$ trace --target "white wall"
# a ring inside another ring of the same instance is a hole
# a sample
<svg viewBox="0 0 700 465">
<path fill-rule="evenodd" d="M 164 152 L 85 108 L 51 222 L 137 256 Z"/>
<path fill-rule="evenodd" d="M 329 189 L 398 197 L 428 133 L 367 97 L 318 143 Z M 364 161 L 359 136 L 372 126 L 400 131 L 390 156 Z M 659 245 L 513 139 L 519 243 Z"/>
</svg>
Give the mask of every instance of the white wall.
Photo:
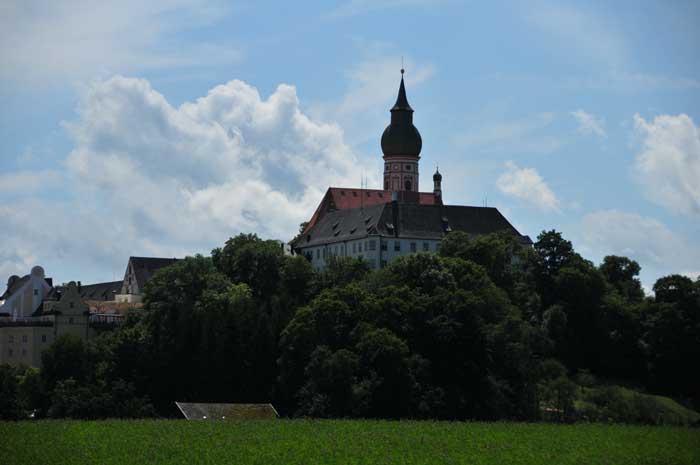
<svg viewBox="0 0 700 465">
<path fill-rule="evenodd" d="M 311 264 L 317 271 L 324 268 L 329 257 L 333 255 L 361 258 L 369 262 L 372 268 L 379 268 L 384 261 L 388 263 L 395 258 L 413 253 L 411 249 L 411 243 L 415 243 L 416 247 L 415 253 L 424 251 L 423 244 L 427 243 L 429 252 L 436 252 L 440 240 L 435 239 L 411 238 L 405 238 L 397 239 L 389 237 L 367 236 L 356 240 L 302 248 L 302 254 L 312 252 Z M 400 251 L 395 251 L 395 242 L 400 242 Z M 381 250 L 381 244 L 385 240 L 387 250 Z M 374 241 L 374 249 L 372 249 L 372 241 Z"/>
</svg>

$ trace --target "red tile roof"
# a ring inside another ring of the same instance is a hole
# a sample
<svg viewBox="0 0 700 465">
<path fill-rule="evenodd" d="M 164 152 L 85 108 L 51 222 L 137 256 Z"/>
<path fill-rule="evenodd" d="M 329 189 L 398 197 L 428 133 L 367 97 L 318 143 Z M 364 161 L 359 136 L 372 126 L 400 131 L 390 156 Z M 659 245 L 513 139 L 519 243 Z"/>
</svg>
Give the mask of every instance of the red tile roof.
<svg viewBox="0 0 700 465">
<path fill-rule="evenodd" d="M 327 191 L 309 222 L 305 231 L 309 230 L 327 211 L 352 209 L 381 204 L 392 202 L 392 191 L 385 190 L 329 187 Z M 418 203 L 422 205 L 433 205 L 437 203 L 433 192 L 419 192 L 418 195 Z M 410 195 L 417 193 L 406 192 L 398 194 Z"/>
</svg>

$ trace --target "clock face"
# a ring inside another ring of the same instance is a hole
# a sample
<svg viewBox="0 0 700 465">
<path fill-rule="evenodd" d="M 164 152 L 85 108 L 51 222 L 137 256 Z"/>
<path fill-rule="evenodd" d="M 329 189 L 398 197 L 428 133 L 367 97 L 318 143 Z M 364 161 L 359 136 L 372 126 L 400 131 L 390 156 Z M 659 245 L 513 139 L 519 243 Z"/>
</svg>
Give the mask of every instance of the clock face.
<svg viewBox="0 0 700 465">
<path fill-rule="evenodd" d="M 398 164 L 394 164 L 393 167 L 394 170 L 399 170 L 399 166 Z"/>
</svg>

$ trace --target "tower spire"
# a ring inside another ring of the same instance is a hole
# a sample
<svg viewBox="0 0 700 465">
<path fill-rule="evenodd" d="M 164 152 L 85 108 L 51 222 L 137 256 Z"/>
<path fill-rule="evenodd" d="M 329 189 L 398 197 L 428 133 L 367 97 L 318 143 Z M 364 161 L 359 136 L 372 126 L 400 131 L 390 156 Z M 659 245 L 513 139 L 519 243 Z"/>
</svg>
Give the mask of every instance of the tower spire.
<svg viewBox="0 0 700 465">
<path fill-rule="evenodd" d="M 404 75 L 404 70 L 402 67 L 401 72 L 401 79 L 400 86 L 396 102 L 394 106 L 392 107 L 391 112 L 400 111 L 405 111 L 413 113 L 413 110 L 408 102 L 405 87 L 403 75 Z"/>
<path fill-rule="evenodd" d="M 422 146 L 422 140 L 420 134 L 413 124 L 413 110 L 407 100 L 405 85 L 403 77 L 405 71 L 402 66 L 400 85 L 396 102 L 390 111 L 391 115 L 391 122 L 384 132 L 381 139 L 381 145 L 384 161 L 384 189 L 399 192 L 406 191 L 419 192 L 419 176 L 418 163 Z"/>
</svg>

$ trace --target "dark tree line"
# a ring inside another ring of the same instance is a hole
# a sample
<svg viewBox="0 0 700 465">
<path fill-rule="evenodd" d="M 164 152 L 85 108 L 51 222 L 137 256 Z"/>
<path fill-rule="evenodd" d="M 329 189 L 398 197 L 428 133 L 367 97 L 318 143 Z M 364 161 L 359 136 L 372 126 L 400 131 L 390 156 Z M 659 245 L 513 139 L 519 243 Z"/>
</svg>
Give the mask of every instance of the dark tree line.
<svg viewBox="0 0 700 465">
<path fill-rule="evenodd" d="M 525 248 L 507 235 L 491 235 L 474 239 L 455 231 L 443 240 L 438 254 L 420 253 L 400 258 L 373 272 L 362 260 L 334 257 L 324 271 L 315 272 L 305 258 L 284 256 L 278 243 L 240 234 L 207 256 L 189 257 L 157 272 L 145 288 L 145 310 L 131 313 L 122 327 L 87 341 L 62 337 L 44 353 L 42 371 L 0 367 L 0 411 L 4 418 L 18 418 L 33 410 L 37 416 L 90 418 L 176 415 L 173 401 L 224 402 L 273 402 L 279 411 L 288 416 L 537 420 L 548 410 L 563 418 L 571 414 L 575 393 L 597 379 L 673 397 L 690 406 L 700 406 L 700 372 L 691 368 L 700 355 L 700 282 L 676 274 L 659 279 L 654 286 L 655 297 L 645 297 L 638 278 L 639 264 L 625 257 L 607 256 L 599 267 L 581 257 L 557 231 L 542 232 L 533 248 Z"/>
</svg>

